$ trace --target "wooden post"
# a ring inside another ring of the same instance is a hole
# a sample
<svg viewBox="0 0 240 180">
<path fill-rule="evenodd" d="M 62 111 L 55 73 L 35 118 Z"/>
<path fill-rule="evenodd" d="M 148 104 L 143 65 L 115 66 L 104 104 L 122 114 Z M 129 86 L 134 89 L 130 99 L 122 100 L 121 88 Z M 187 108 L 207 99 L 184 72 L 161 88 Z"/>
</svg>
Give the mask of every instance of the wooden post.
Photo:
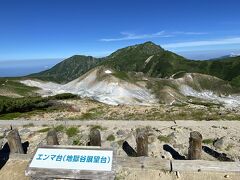
<svg viewBox="0 0 240 180">
<path fill-rule="evenodd" d="M 137 145 L 137 155 L 140 156 L 148 156 L 148 135 L 147 130 L 143 129 L 137 129 L 136 141 Z"/>
<path fill-rule="evenodd" d="M 90 135 L 89 138 L 90 136 L 90 141 L 89 145 L 92 146 L 101 146 L 101 135 L 99 130 L 97 129 L 93 129 L 90 131 Z"/>
<path fill-rule="evenodd" d="M 47 143 L 47 145 L 59 145 L 58 139 L 57 135 L 56 130 L 52 129 L 48 131 L 46 139 Z"/>
<path fill-rule="evenodd" d="M 199 132 L 195 131 L 194 131 L 190 133 L 189 144 L 188 155 L 188 159 L 190 160 L 194 160 L 201 159 L 202 147 L 202 136 Z"/>
<path fill-rule="evenodd" d="M 12 130 L 8 133 L 7 137 L 8 143 L 10 150 L 11 153 L 17 153 L 24 154 L 23 145 L 22 147 L 21 139 L 20 137 L 17 129 L 13 129 L 15 130 Z"/>
</svg>

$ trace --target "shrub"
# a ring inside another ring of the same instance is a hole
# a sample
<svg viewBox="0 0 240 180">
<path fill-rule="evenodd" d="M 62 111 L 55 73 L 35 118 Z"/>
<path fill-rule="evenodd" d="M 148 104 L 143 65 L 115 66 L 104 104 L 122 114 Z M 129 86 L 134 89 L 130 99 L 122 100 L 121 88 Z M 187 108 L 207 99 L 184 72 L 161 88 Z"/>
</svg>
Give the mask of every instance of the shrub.
<svg viewBox="0 0 240 180">
<path fill-rule="evenodd" d="M 204 139 L 202 142 L 202 143 L 207 144 L 213 144 L 213 141 L 215 140 L 211 139 Z"/>
<path fill-rule="evenodd" d="M 112 134 L 107 137 L 107 141 L 114 141 L 115 140 L 115 136 Z"/>
<path fill-rule="evenodd" d="M 169 136 L 167 136 L 159 135 L 158 137 L 159 141 L 166 142 L 164 143 L 169 143 L 171 139 Z"/>
<path fill-rule="evenodd" d="M 59 125 L 53 128 L 57 131 L 55 132 L 63 132 L 65 128 L 63 125 Z"/>
<path fill-rule="evenodd" d="M 77 135 L 77 134 L 79 131 L 80 130 L 76 127 L 70 127 L 66 130 L 66 135 L 67 133 L 68 137 L 72 137 L 76 135 Z"/>
<path fill-rule="evenodd" d="M 81 139 L 77 138 L 73 140 L 73 145 L 80 145 L 80 140 Z"/>
<path fill-rule="evenodd" d="M 48 98 L 58 100 L 69 99 L 78 98 L 78 96 L 70 93 L 64 93 L 62 94 L 58 94 L 54 96 Z"/>
</svg>

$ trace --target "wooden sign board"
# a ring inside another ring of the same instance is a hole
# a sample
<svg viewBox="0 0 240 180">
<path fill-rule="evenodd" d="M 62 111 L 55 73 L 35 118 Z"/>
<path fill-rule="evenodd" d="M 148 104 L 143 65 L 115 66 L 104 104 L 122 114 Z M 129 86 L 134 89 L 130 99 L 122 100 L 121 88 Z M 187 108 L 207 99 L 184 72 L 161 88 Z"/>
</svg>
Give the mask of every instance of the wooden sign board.
<svg viewBox="0 0 240 180">
<path fill-rule="evenodd" d="M 37 148 L 37 149 L 25 172 L 26 175 L 34 178 L 43 179 L 51 178 L 72 179 L 114 179 L 115 175 L 115 168 L 116 162 L 114 153 L 113 149 L 107 149 L 92 147 L 78 147 L 70 146 L 72 147 L 64 146 L 45 146 Z"/>
</svg>

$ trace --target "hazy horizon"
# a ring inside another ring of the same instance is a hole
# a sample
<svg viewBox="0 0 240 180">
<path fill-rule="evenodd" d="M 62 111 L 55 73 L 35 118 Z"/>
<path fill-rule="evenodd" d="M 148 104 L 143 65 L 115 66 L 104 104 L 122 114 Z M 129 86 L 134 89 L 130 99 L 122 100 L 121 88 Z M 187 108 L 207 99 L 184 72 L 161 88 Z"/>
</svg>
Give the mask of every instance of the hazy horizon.
<svg viewBox="0 0 240 180">
<path fill-rule="evenodd" d="M 55 65 L 68 57 L 64 58 L 54 58 L 34 59 L 18 59 L 0 60 L 0 77 L 15 77 L 28 75 L 30 74 L 40 72 L 49 69 Z M 178 53 L 178 54 L 183 56 L 186 58 L 194 60 L 205 60 L 222 57 L 223 56 L 230 55 L 231 53 L 240 54 L 240 50 L 235 49 L 230 51 L 228 50 L 219 50 L 221 51 L 217 52 L 214 50 L 199 51 L 198 53 L 193 53 L 192 51 L 176 52 L 174 53 Z M 113 52 L 109 52 L 108 54 L 101 56 L 102 57 L 106 56 L 112 53 Z"/>
<path fill-rule="evenodd" d="M 63 60 L 63 58 L 55 58 L 53 59 L 36 59 L 30 60 L 32 59 L 24 60 L 12 60 L 0 61 L 0 77 L 15 77 L 29 75 L 29 74 L 38 72 L 46 70 L 52 67 L 59 62 Z"/>
</svg>

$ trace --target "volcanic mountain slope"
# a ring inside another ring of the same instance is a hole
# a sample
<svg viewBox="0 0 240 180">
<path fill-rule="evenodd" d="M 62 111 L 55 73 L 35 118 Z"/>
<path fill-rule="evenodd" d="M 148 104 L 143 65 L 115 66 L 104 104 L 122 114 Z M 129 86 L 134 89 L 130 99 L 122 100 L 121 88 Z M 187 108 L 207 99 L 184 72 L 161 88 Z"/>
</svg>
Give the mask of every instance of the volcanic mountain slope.
<svg viewBox="0 0 240 180">
<path fill-rule="evenodd" d="M 108 56 L 104 58 L 96 58 L 89 56 L 74 56 L 58 64 L 49 70 L 28 76 L 48 81 L 53 81 L 59 83 L 66 83 L 71 81 L 79 77 L 85 73 L 89 70 L 97 66 L 104 66 L 112 69 L 117 71 L 126 72 L 142 72 L 146 75 L 150 77 L 168 78 L 177 73 L 181 72 L 206 74 L 217 77 L 224 80 L 231 82 L 232 85 L 240 87 L 240 56 L 232 57 L 220 58 L 216 60 L 208 60 L 202 61 L 190 60 L 176 54 L 170 51 L 165 50 L 159 46 L 151 42 L 146 42 L 146 43 L 135 45 L 120 49 Z"/>
<path fill-rule="evenodd" d="M 42 89 L 42 95 L 53 95 L 63 93 L 70 93 L 79 95 L 82 97 L 88 97 L 104 103 L 113 105 L 124 104 L 131 104 L 129 105 L 136 104 L 147 105 L 157 103 L 157 101 L 147 88 L 145 88 L 145 84 L 143 83 L 134 82 L 130 79 L 126 80 L 127 79 L 123 80 L 129 76 L 125 74 L 125 78 L 119 78 L 119 76 L 123 77 L 122 74 L 115 71 L 111 69 L 100 66 L 93 69 L 88 72 L 80 77 L 68 83 L 63 85 L 51 82 L 45 82 L 30 80 L 26 80 L 20 81 L 24 84 L 30 86 L 38 87 Z"/>
<path fill-rule="evenodd" d="M 40 93 L 44 96 L 54 95 L 64 93 L 69 93 L 76 94 L 82 97 L 88 97 L 101 102 L 112 105 L 124 104 L 135 105 L 157 105 L 158 103 L 169 104 L 182 104 L 198 102 L 210 102 L 216 104 L 222 104 L 231 107 L 235 107 L 240 105 L 240 98 L 237 94 L 237 89 L 233 87 L 227 82 L 216 77 L 197 73 L 182 73 L 176 74 L 169 78 L 153 78 L 146 76 L 142 73 L 131 72 L 127 73 L 118 71 L 102 66 L 98 66 L 76 79 L 66 84 L 59 84 L 51 82 L 46 82 L 35 80 L 25 80 L 21 81 L 24 85 L 36 87 L 42 89 Z"/>
<path fill-rule="evenodd" d="M 172 52 L 167 51 L 151 42 L 147 42 L 142 44 L 131 46 L 118 50 L 107 57 L 99 59 L 91 57 L 81 56 L 74 56 L 58 64 L 51 69 L 34 75 L 28 76 L 44 80 L 51 80 L 55 82 L 44 82 L 32 80 L 21 81 L 26 85 L 38 87 L 44 90 L 44 95 L 50 94 L 57 94 L 67 92 L 79 95 L 83 97 L 89 97 L 108 104 L 153 104 L 157 102 L 170 104 L 179 103 L 184 103 L 189 102 L 192 98 L 210 101 L 217 103 L 230 104 L 238 105 L 240 101 L 239 96 L 233 94 L 240 92 L 238 86 L 240 86 L 240 57 L 223 58 L 218 60 L 198 61 L 189 60 Z"/>
<path fill-rule="evenodd" d="M 148 82 L 148 87 L 151 91 L 158 99 L 160 103 L 170 104 L 187 103 L 192 103 L 192 101 L 199 103 L 204 103 L 204 101 L 217 104 L 222 104 L 228 106 L 240 106 L 240 101 L 239 90 L 236 88 L 231 86 L 228 82 L 212 76 L 203 74 L 195 73 L 181 73 L 174 76 L 168 79 L 162 78 L 151 78 Z"/>
<path fill-rule="evenodd" d="M 59 63 L 50 69 L 39 73 L 32 74 L 26 77 L 36 78 L 47 81 L 53 81 L 59 83 L 66 83 L 71 81 L 77 78 L 85 73 L 89 70 L 96 66 L 102 59 L 103 58 L 95 58 L 91 56 L 89 56 L 75 55 Z"/>
<path fill-rule="evenodd" d="M 170 51 L 165 50 L 159 46 L 151 42 L 147 42 L 139 45 L 131 46 L 121 49 L 115 52 L 106 58 L 101 64 L 118 70 L 127 72 L 129 71 L 142 72 L 151 77 L 155 77 L 166 78 L 170 77 L 174 74 L 181 72 L 196 73 L 206 74 L 217 77 L 224 80 L 231 82 L 234 86 L 240 86 L 240 56 L 234 57 L 222 58 L 214 61 L 210 60 L 200 61 L 194 60 L 190 60 L 176 54 Z"/>
</svg>

